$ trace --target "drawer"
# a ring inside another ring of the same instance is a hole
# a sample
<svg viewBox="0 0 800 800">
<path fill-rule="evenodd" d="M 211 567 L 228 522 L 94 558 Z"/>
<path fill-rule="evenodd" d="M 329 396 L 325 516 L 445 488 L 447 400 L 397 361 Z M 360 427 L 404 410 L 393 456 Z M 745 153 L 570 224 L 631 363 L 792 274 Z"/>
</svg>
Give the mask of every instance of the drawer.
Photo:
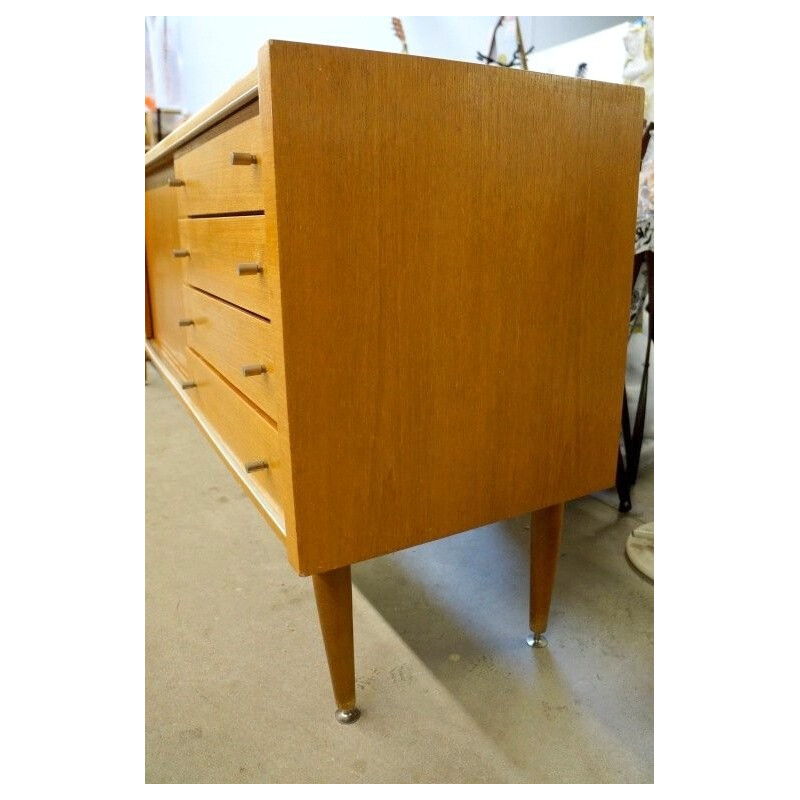
<svg viewBox="0 0 800 800">
<path fill-rule="evenodd" d="M 271 320 L 277 301 L 277 280 L 274 242 L 267 242 L 267 228 L 263 215 L 252 216 L 185 219 L 179 220 L 180 244 L 190 254 L 185 260 L 186 282 Z M 257 264 L 262 272 L 240 275 L 237 267 L 243 264 Z"/>
<path fill-rule="evenodd" d="M 177 152 L 174 168 L 176 178 L 184 183 L 175 188 L 180 216 L 256 211 L 264 209 L 261 135 L 257 104 L 254 103 L 213 128 Z M 233 154 L 254 156 L 256 163 L 232 163 Z"/>
<path fill-rule="evenodd" d="M 224 376 L 232 384 L 276 422 L 282 414 L 282 407 L 276 386 L 275 370 L 279 365 L 280 350 L 274 327 L 262 319 L 190 287 L 184 287 L 184 305 L 187 315 L 194 324 L 187 327 L 189 345 Z M 262 367 L 266 372 L 245 375 L 242 370 L 244 366 Z"/>
<path fill-rule="evenodd" d="M 172 190 L 163 184 L 159 187 L 145 191 L 145 241 L 146 269 L 153 336 L 181 368 L 185 368 L 185 351 L 187 339 L 185 329 L 178 327 L 178 321 L 185 316 L 183 292 L 184 277 L 180 261 L 173 258 L 173 251 L 179 240 L 176 203 Z"/>
<path fill-rule="evenodd" d="M 268 495 L 275 505 L 280 506 L 282 501 L 280 489 L 279 471 L 284 468 L 279 459 L 279 443 L 277 431 L 271 423 L 232 387 L 211 367 L 192 350 L 187 349 L 187 369 L 196 386 L 187 390 L 189 396 L 210 425 L 225 443 L 243 468 L 248 464 L 265 462 L 269 467 L 250 472 L 249 476 L 258 487 Z"/>
</svg>

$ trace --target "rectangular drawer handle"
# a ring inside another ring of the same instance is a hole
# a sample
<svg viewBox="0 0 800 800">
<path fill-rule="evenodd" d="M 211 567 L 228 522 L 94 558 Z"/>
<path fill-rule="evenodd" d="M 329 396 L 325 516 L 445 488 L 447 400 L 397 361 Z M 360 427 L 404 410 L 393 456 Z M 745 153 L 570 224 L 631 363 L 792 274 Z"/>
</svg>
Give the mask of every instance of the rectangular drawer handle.
<svg viewBox="0 0 800 800">
<path fill-rule="evenodd" d="M 183 180 L 176 178 L 169 178 L 166 184 L 170 187 L 181 187 L 185 185 L 185 183 Z"/>
<path fill-rule="evenodd" d="M 255 154 L 239 152 L 233 152 L 231 155 L 231 165 L 250 165 L 257 164 L 258 159 Z"/>
<path fill-rule="evenodd" d="M 253 364 L 247 365 L 241 367 L 242 374 L 246 377 L 257 376 L 266 373 L 267 369 L 265 365 L 261 364 Z"/>
<path fill-rule="evenodd" d="M 244 465 L 245 471 L 248 473 L 265 469 L 269 469 L 269 464 L 265 461 L 261 460 L 257 461 L 249 462 Z"/>
<path fill-rule="evenodd" d="M 184 258 L 189 256 L 189 251 L 185 249 L 173 249 L 172 253 L 173 257 L 178 258 Z"/>
<path fill-rule="evenodd" d="M 263 268 L 257 263 L 243 263 L 238 265 L 237 266 L 237 272 L 239 276 L 257 275 L 258 274 L 263 273 Z"/>
<path fill-rule="evenodd" d="M 186 327 L 191 326 L 195 324 L 195 321 L 192 319 L 180 319 L 178 323 L 179 327 Z"/>
<path fill-rule="evenodd" d="M 195 382 L 191 381 L 186 381 L 188 382 L 183 382 L 181 383 L 181 387 L 183 390 L 187 390 L 192 388 L 196 388 L 197 384 Z"/>
</svg>

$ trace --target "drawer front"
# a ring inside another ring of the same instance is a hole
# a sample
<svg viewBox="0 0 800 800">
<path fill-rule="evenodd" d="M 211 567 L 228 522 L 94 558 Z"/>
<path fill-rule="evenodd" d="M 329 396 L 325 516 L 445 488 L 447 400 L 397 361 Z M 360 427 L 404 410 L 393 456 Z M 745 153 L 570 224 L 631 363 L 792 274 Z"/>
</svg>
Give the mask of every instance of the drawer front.
<svg viewBox="0 0 800 800">
<path fill-rule="evenodd" d="M 195 323 L 187 328 L 189 345 L 213 366 L 232 384 L 275 421 L 279 419 L 281 405 L 276 387 L 276 377 L 275 372 L 279 365 L 279 351 L 273 326 L 268 322 L 189 287 L 184 288 L 184 304 L 188 317 Z M 242 370 L 246 367 L 251 368 L 246 376 Z M 258 368 L 263 368 L 265 372 L 257 372 Z"/>
<path fill-rule="evenodd" d="M 271 320 L 276 306 L 277 277 L 275 268 L 274 243 L 267 243 L 267 228 L 263 215 L 253 216 L 189 219 L 181 219 L 179 223 L 181 246 L 190 253 L 186 260 L 186 282 Z M 262 271 L 239 275 L 238 266 L 257 264 Z"/>
<path fill-rule="evenodd" d="M 220 124 L 179 151 L 175 159 L 175 175 L 184 185 L 175 188 L 180 216 L 256 211 L 264 210 L 264 200 L 260 122 L 256 103 Z M 232 164 L 233 153 L 255 156 L 255 163 Z"/>
<path fill-rule="evenodd" d="M 267 494 L 274 504 L 280 507 L 282 502 L 279 471 L 283 468 L 279 458 L 279 443 L 277 431 L 269 422 L 230 386 L 192 350 L 187 349 L 187 365 L 189 373 L 196 386 L 186 390 L 199 410 L 232 452 L 244 469 L 247 464 L 266 462 L 270 467 L 250 472 L 249 476 L 259 488 Z"/>
<path fill-rule="evenodd" d="M 179 327 L 179 320 L 185 316 L 183 292 L 184 277 L 181 260 L 173 257 L 173 249 L 178 246 L 179 236 L 175 198 L 170 188 L 163 186 L 145 191 L 145 235 L 146 269 L 148 283 L 152 333 L 160 346 L 164 348 L 181 369 L 185 369 L 185 352 L 187 340 L 185 329 Z"/>
</svg>

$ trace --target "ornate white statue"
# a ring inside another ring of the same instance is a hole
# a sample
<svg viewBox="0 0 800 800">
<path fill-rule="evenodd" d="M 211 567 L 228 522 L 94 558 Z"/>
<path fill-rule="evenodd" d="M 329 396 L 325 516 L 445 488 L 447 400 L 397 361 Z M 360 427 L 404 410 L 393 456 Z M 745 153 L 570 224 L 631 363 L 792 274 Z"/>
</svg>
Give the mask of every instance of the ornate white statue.
<svg viewBox="0 0 800 800">
<path fill-rule="evenodd" d="M 648 123 L 654 121 L 654 17 L 644 17 L 630 25 L 629 31 L 624 38 L 627 57 L 623 72 L 623 79 L 625 83 L 642 87 L 646 92 L 645 109 L 645 117 Z"/>
</svg>

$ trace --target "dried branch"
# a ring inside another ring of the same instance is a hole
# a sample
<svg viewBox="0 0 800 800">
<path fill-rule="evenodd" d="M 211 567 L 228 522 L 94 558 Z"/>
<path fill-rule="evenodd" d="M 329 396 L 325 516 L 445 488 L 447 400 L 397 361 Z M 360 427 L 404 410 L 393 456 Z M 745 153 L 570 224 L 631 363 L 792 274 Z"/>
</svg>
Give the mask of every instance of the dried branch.
<svg viewBox="0 0 800 800">
<path fill-rule="evenodd" d="M 399 39 L 402 44 L 402 53 L 409 54 L 406 38 L 401 19 L 398 17 L 392 17 L 391 20 L 395 36 Z"/>
<path fill-rule="evenodd" d="M 527 62 L 527 53 L 525 52 L 520 23 L 519 16 L 515 16 L 515 27 L 517 47 L 517 51 L 520 55 L 520 63 L 523 69 L 527 71 L 528 67 Z"/>
</svg>

